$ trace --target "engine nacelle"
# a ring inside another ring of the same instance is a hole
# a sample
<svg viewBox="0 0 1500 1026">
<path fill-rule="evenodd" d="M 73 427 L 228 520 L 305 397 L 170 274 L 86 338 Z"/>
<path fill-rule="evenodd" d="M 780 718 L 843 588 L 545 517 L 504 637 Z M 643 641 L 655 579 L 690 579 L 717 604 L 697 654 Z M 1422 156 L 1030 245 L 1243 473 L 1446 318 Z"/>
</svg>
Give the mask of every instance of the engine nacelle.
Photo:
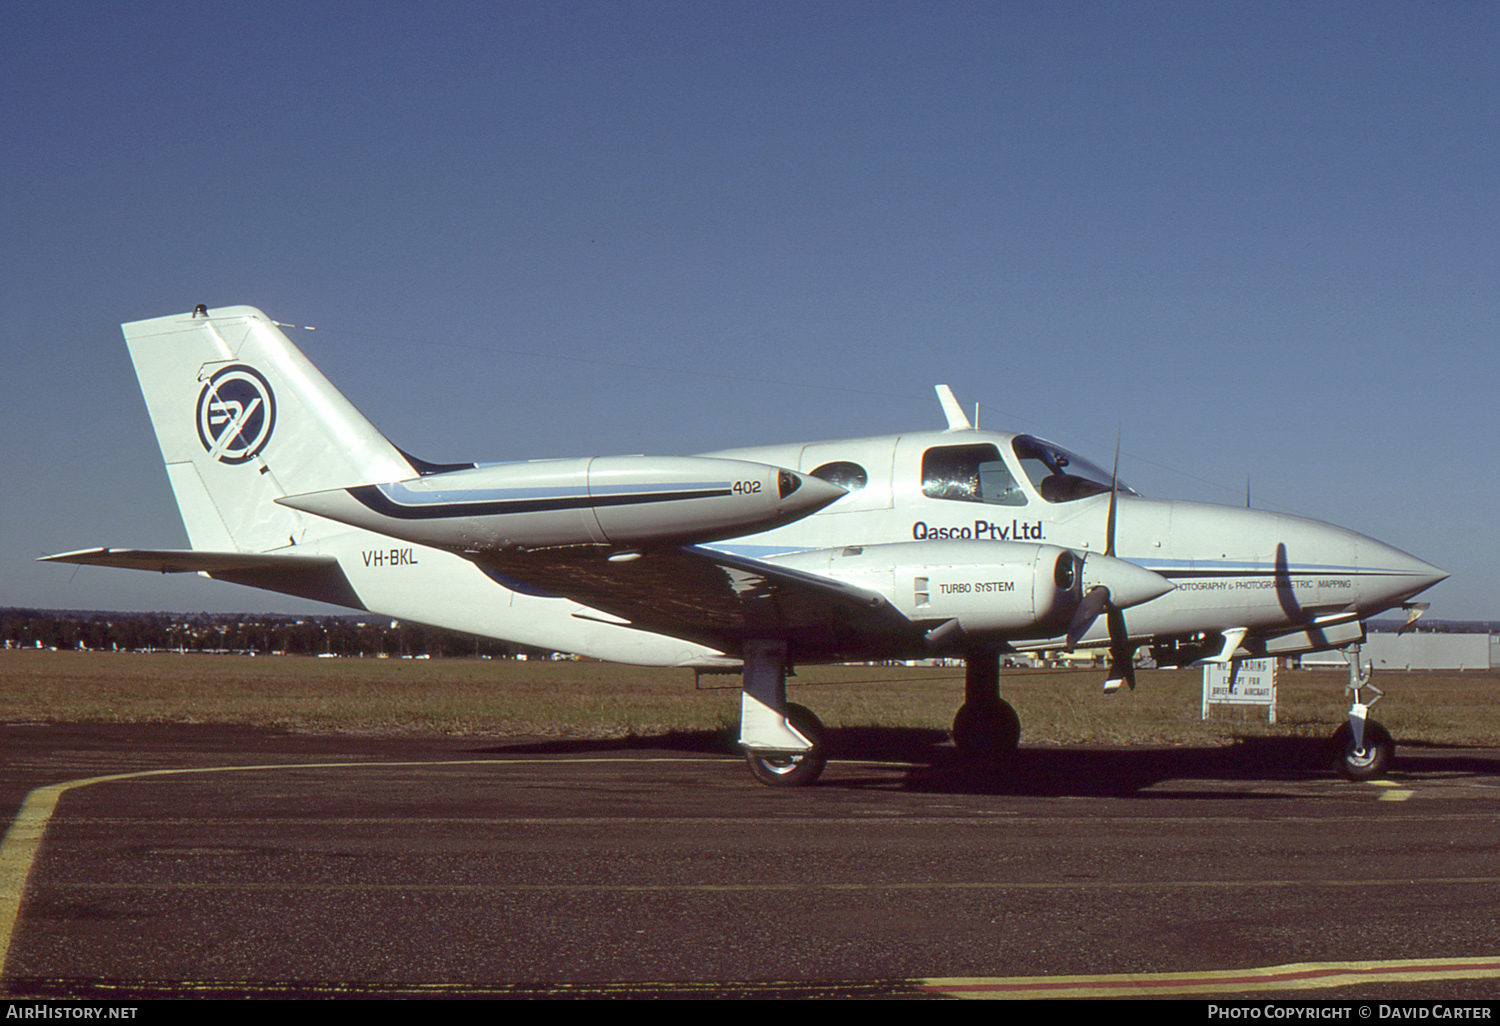
<svg viewBox="0 0 1500 1026">
<path fill-rule="evenodd" d="M 881 594 L 911 621 L 957 621 L 966 635 L 1003 632 L 1009 637 L 1051 637 L 1065 629 L 1077 601 L 1080 560 L 1072 551 L 1051 545 L 1010 542 L 926 541 L 831 548 L 776 557 L 770 562 L 833 578 Z"/>
<path fill-rule="evenodd" d="M 328 490 L 280 499 L 281 504 L 386 535 L 431 546 L 464 550 L 592 544 L 623 547 L 694 543 L 768 530 L 813 513 L 846 494 L 843 488 L 787 469 L 752 462 L 704 457 L 640 457 L 583 458 L 491 465 L 394 482 Z"/>
<path fill-rule="evenodd" d="M 1174 585 L 1157 574 L 1123 560 L 1091 552 L 1085 556 L 1055 545 L 994 541 L 923 541 L 832 548 L 777 556 L 769 562 L 832 578 L 882 595 L 907 618 L 916 622 L 955 623 L 967 637 L 1001 634 L 1007 639 L 1040 639 L 1060 636 L 1066 631 L 1088 585 L 1104 584 L 1110 589 L 1112 604 L 1123 609 L 1169 592 Z"/>
</svg>

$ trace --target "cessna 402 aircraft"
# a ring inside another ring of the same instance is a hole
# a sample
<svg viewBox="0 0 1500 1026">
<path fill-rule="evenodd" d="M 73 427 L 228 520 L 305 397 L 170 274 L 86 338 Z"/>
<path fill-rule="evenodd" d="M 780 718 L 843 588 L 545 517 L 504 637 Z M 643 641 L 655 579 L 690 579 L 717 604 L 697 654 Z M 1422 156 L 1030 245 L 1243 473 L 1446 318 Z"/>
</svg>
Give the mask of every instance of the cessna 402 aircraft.
<svg viewBox="0 0 1500 1026">
<path fill-rule="evenodd" d="M 939 387 L 948 429 L 884 437 L 751 448 L 685 457 L 620 456 L 490 464 L 433 465 L 408 455 L 380 434 L 259 309 L 199 307 L 194 312 L 125 324 L 124 332 L 192 547 L 188 550 L 93 549 L 45 557 L 59 562 L 187 572 L 483 636 L 625 663 L 743 671 L 741 743 L 755 777 L 769 784 L 800 785 L 815 781 L 828 757 L 823 729 L 810 711 L 786 701 L 785 675 L 793 664 L 960 655 L 966 662 L 965 698 L 952 729 L 959 748 L 982 755 L 1014 748 L 1020 731 L 1015 712 L 999 696 L 999 656 L 1021 650 L 1095 648 L 1108 650 L 1107 690 L 1134 684 L 1134 656 L 1145 647 L 1162 666 L 1347 647 L 1364 639 L 1364 619 L 1401 604 L 1447 576 L 1431 565 L 1377 541 L 1327 524 L 1263 511 L 1143 498 L 1085 459 L 1031 435 L 974 430 L 946 387 Z M 1345 774 L 1358 779 L 1381 773 L 1393 750 L 1389 734 L 1367 718 L 1357 689 L 1348 724 L 1340 729 Z"/>
</svg>

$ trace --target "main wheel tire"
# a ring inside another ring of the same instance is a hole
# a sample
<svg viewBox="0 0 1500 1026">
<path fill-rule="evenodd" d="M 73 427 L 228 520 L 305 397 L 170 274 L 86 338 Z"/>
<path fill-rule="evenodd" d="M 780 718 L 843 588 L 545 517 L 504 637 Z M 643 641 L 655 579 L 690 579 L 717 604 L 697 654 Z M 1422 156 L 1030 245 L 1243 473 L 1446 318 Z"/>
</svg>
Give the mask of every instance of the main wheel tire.
<svg viewBox="0 0 1500 1026">
<path fill-rule="evenodd" d="M 1005 756 L 1014 752 L 1018 746 L 1020 733 L 1020 720 L 1013 707 L 1007 702 L 998 699 L 993 702 L 965 702 L 958 711 L 953 724 L 952 735 L 955 744 L 962 754 L 973 757 L 992 758 Z"/>
<path fill-rule="evenodd" d="M 1332 742 L 1339 772 L 1347 779 L 1355 782 L 1382 778 L 1388 770 L 1394 754 L 1395 744 L 1388 731 L 1378 722 L 1366 720 L 1363 732 L 1364 748 L 1356 748 L 1352 729 L 1347 722 L 1341 725 L 1333 736 Z"/>
<path fill-rule="evenodd" d="M 761 782 L 771 786 L 790 787 L 810 785 L 818 779 L 826 764 L 827 744 L 823 726 L 816 716 L 804 706 L 788 703 L 786 711 L 788 724 L 813 743 L 812 750 L 797 753 L 746 751 L 746 758 L 752 773 Z"/>
</svg>

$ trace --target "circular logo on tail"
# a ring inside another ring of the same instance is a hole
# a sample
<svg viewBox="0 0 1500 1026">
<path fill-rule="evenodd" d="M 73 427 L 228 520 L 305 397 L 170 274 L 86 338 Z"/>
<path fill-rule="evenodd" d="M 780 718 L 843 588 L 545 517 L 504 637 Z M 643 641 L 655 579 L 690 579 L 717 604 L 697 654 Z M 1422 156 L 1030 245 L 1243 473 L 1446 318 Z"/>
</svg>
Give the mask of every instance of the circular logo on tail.
<svg viewBox="0 0 1500 1026">
<path fill-rule="evenodd" d="M 200 439 L 209 455 L 220 462 L 238 464 L 248 461 L 262 450 L 270 438 L 275 423 L 275 408 L 273 392 L 265 378 L 257 371 L 247 365 L 231 365 L 220 370 L 205 384 L 197 403 L 197 428 Z"/>
</svg>

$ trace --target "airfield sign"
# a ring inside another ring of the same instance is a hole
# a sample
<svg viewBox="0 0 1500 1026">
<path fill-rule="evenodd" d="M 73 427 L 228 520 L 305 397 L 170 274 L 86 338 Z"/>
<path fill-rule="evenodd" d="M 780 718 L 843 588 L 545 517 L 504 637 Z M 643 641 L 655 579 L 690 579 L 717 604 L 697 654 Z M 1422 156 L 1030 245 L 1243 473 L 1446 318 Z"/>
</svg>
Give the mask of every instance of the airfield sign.
<svg viewBox="0 0 1500 1026">
<path fill-rule="evenodd" d="M 1276 660 L 1272 658 L 1248 660 L 1237 660 L 1224 663 L 1212 663 L 1204 665 L 1202 719 L 1208 720 L 1211 705 L 1266 706 L 1270 724 L 1276 723 Z"/>
</svg>

